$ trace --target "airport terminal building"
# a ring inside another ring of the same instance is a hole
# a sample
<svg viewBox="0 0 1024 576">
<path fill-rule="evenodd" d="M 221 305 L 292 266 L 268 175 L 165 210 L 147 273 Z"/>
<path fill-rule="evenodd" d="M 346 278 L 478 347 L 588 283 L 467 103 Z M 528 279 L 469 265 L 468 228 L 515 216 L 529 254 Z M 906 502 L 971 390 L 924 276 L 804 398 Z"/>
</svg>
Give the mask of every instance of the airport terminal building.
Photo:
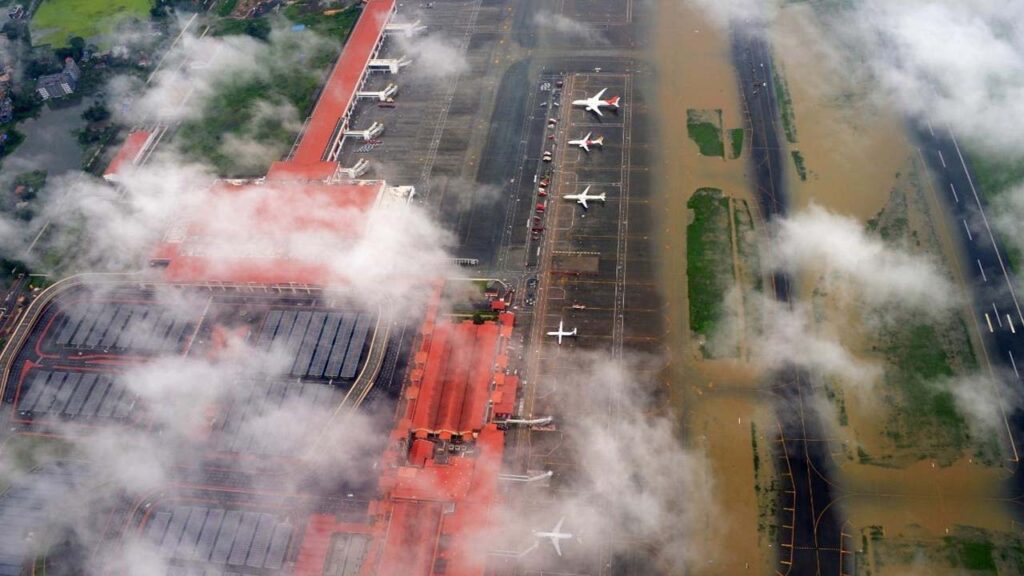
<svg viewBox="0 0 1024 576">
<path fill-rule="evenodd" d="M 106 523 L 105 546 L 118 547 L 133 539 L 144 541 L 167 563 L 167 575 L 484 575 L 489 557 L 473 540 L 492 523 L 501 498 L 499 484 L 506 435 L 497 422 L 513 413 L 519 383 L 508 362 L 514 315 L 503 311 L 490 322 L 453 321 L 442 312 L 439 286 L 423 287 L 432 296 L 408 337 L 399 335 L 388 312 L 351 299 L 332 269 L 276 244 L 273 237 L 241 246 L 205 221 L 185 215 L 175 219 L 149 260 L 149 271 L 131 275 L 86 274 L 61 280 L 39 293 L 2 353 L 2 403 L 17 434 L 65 436 L 105 430 L 128 434 L 136 430 L 160 433 L 159 408 L 126 384 L 126 375 L 166 357 L 212 361 L 229 356 L 238 342 L 273 362 L 274 369 L 245 371 L 233 379 L 229 392 L 201 406 L 202 420 L 190 424 L 184 443 L 192 458 L 171 484 L 143 497 L 117 503 Z M 258 180 L 218 182 L 208 193 L 210 205 L 228 208 L 240 200 L 271 227 L 342 230 L 340 237 L 362 235 L 375 210 L 400 207 L 412 199 L 416 190 L 379 180 L 359 180 L 357 167 L 338 166 L 339 149 L 352 133 L 348 121 L 361 88 L 391 28 L 396 0 L 369 0 L 291 154 Z M 273 481 L 300 463 L 303 451 L 340 449 L 337 433 L 324 433 L 370 405 L 389 406 L 395 415 L 391 428 L 375 440 L 378 456 L 357 474 L 363 481 L 311 487 Z M 0 498 L 0 576 L 32 573 L 34 558 L 24 556 L 23 535 L 39 529 L 41 502 L 14 488 Z M 143 163 L 157 140 L 150 131 L 133 132 L 104 177 L 116 185 L 124 171 Z M 285 434 L 261 425 L 261 417 L 299 402 L 329 409 Z M 35 470 L 45 481 L 73 485 L 89 465 L 69 462 Z M 347 215 L 340 221 L 293 209 L 318 205 Z"/>
</svg>

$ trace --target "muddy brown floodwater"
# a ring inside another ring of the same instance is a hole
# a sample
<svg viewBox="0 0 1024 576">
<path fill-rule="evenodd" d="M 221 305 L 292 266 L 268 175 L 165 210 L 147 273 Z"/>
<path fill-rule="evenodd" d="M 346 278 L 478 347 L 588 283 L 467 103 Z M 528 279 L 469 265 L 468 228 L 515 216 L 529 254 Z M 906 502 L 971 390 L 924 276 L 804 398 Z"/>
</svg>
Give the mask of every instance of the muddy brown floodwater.
<svg viewBox="0 0 1024 576">
<path fill-rule="evenodd" d="M 656 68 L 655 104 L 658 109 L 658 153 L 655 165 L 656 200 L 662 209 L 655 210 L 660 284 L 665 298 L 668 362 L 665 378 L 673 409 L 682 416 L 686 443 L 707 455 L 713 475 L 716 513 L 709 515 L 702 530 L 706 557 L 691 567 L 691 574 L 767 573 L 773 564 L 769 538 L 759 532 L 750 423 L 755 420 L 760 431 L 773 426 L 770 407 L 758 391 L 757 376 L 747 365 L 733 360 L 703 360 L 689 330 L 686 267 L 686 227 L 691 217 L 685 203 L 698 187 L 718 187 L 731 197 L 751 198 L 746 153 L 736 160 L 699 156 L 696 144 L 687 137 L 686 109 L 721 109 L 725 129 L 743 126 L 740 99 L 730 59 L 728 36 L 682 2 L 662 2 L 657 5 L 652 59 Z"/>
<path fill-rule="evenodd" d="M 922 167 L 917 151 L 908 138 L 902 118 L 867 91 L 871 87 L 853 70 L 839 63 L 810 7 L 789 5 L 781 11 L 772 31 L 779 62 L 783 64 L 795 111 L 797 143 L 789 146 L 802 152 L 808 172 L 808 181 L 801 182 L 791 164 L 790 179 L 794 211 L 813 203 L 864 222 L 881 211 L 899 177 Z M 941 467 L 927 460 L 897 468 L 882 468 L 837 455 L 845 516 L 858 532 L 870 526 L 883 526 L 888 537 L 908 534 L 938 540 L 959 524 L 995 530 L 1008 530 L 1012 527 L 1009 507 L 998 499 L 1006 473 L 1001 467 L 981 465 L 966 454 L 951 466 Z M 849 423 L 844 432 L 849 445 L 882 446 L 881 428 L 885 420 L 874 415 L 880 406 L 847 391 Z M 937 257 L 948 263 L 955 279 L 962 283 L 957 250 L 950 239 L 948 223 L 937 203 L 927 173 L 920 178 L 928 196 L 927 206 L 918 203 L 917 209 L 929 212 L 911 216 L 931 219 L 939 246 Z M 871 343 L 864 338 L 854 314 L 846 313 L 834 328 L 843 332 L 842 342 L 856 354 L 865 354 Z M 804 278 L 802 297 L 806 299 L 814 278 Z M 941 573 L 942 562 L 935 562 L 930 573 Z M 904 567 L 893 567 L 880 573 L 896 573 Z M 977 334 L 972 332 L 975 350 L 979 349 Z"/>
</svg>

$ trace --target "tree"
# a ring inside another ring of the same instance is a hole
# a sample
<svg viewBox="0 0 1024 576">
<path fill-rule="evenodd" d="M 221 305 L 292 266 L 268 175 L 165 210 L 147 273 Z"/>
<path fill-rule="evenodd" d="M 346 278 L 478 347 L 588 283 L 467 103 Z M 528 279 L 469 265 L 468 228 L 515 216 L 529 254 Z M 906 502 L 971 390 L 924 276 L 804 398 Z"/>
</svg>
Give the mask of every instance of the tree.
<svg viewBox="0 0 1024 576">
<path fill-rule="evenodd" d="M 110 118 L 111 114 L 110 112 L 102 102 L 97 101 L 82 113 L 82 118 L 91 123 L 97 123 L 102 122 Z"/>
<path fill-rule="evenodd" d="M 86 46 L 86 42 L 84 38 L 77 36 L 75 36 L 69 39 L 69 45 L 72 52 L 72 56 L 76 61 L 81 59 L 83 55 Z"/>
</svg>

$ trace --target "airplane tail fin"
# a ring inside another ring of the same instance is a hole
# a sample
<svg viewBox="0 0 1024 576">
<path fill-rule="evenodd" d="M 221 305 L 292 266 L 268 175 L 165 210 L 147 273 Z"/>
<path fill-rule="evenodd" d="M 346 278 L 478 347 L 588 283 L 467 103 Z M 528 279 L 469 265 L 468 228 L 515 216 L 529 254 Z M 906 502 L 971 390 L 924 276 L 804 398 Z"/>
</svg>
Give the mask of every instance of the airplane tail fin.
<svg viewBox="0 0 1024 576">
<path fill-rule="evenodd" d="M 617 108 L 619 108 L 619 104 L 620 98 L 619 96 L 615 96 L 611 98 L 607 101 L 607 105 Z"/>
<path fill-rule="evenodd" d="M 599 136 L 599 137 L 591 141 L 590 144 L 599 146 L 603 146 L 603 142 L 604 138 L 603 136 Z"/>
</svg>

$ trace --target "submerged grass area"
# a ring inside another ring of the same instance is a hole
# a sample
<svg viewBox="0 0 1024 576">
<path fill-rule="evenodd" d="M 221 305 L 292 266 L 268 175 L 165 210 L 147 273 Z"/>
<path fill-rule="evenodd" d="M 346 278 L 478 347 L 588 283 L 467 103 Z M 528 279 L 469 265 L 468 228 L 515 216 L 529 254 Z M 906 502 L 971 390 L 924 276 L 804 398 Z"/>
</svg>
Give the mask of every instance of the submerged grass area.
<svg viewBox="0 0 1024 576">
<path fill-rule="evenodd" d="M 904 327 L 894 334 L 887 350 L 888 359 L 892 368 L 886 375 L 887 382 L 900 396 L 893 409 L 895 418 L 885 430 L 899 447 L 923 449 L 926 453 L 944 448 L 958 454 L 965 449 L 970 438 L 966 422 L 958 410 L 952 392 L 936 384 L 953 377 L 954 373 L 952 354 L 946 350 L 947 346 L 943 343 L 935 326 L 923 322 Z"/>
<path fill-rule="evenodd" d="M 804 158 L 799 150 L 792 150 L 791 154 L 796 170 L 801 181 L 807 181 L 807 171 Z"/>
<path fill-rule="evenodd" d="M 1021 574 L 1024 569 L 1024 548 L 1019 537 L 1013 532 L 992 531 L 972 526 L 954 525 L 946 536 L 939 538 L 901 533 L 895 536 L 887 536 L 882 526 L 870 526 L 861 530 L 861 545 L 855 556 L 858 574 L 896 574 L 911 573 L 930 574 L 947 573 L 981 575 Z"/>
<path fill-rule="evenodd" d="M 731 158 L 735 159 L 741 155 L 742 151 L 745 133 L 744 129 L 740 128 L 729 130 L 731 146 Z"/>
<path fill-rule="evenodd" d="M 721 110 L 706 110 L 688 109 L 687 114 L 687 130 L 689 136 L 698 146 L 701 155 L 724 157 L 724 147 L 721 123 Z"/>
<path fill-rule="evenodd" d="M 885 360 L 884 384 L 880 391 L 883 396 L 882 403 L 890 407 L 883 433 L 893 444 L 885 454 L 872 454 L 872 462 L 882 465 L 899 465 L 926 458 L 948 464 L 961 457 L 966 450 L 974 448 L 976 457 L 988 461 L 998 456 L 998 447 L 984 446 L 983 439 L 973 439 L 967 422 L 961 413 L 948 383 L 956 376 L 970 373 L 976 369 L 977 362 L 966 326 L 958 313 L 953 311 L 944 314 L 920 315 L 894 309 L 880 312 L 885 317 L 877 331 L 874 348 Z M 921 220 L 913 217 L 921 192 L 916 188 L 894 190 L 885 208 L 867 224 L 868 231 L 888 243 L 907 246 L 926 241 L 926 247 L 935 241 Z"/>
<path fill-rule="evenodd" d="M 772 69 L 772 75 L 776 98 L 779 105 L 781 120 L 786 137 L 789 142 L 795 144 L 797 141 L 797 132 L 795 122 L 795 117 L 792 100 L 789 90 L 788 84 L 778 64 Z"/>
<path fill-rule="evenodd" d="M 721 190 L 713 188 L 701 188 L 694 193 L 687 205 L 693 212 L 693 219 L 687 228 L 687 267 L 690 327 L 693 331 L 706 337 L 712 335 L 721 316 L 725 294 L 732 282 L 732 262 L 728 204 L 728 199 L 724 197 Z"/>
<path fill-rule="evenodd" d="M 151 0 L 43 0 L 33 17 L 31 23 L 33 43 L 37 45 L 49 43 L 56 47 L 67 46 L 69 38 L 77 36 L 86 39 L 112 31 L 118 20 L 133 17 L 142 20 L 148 19 L 148 13 L 152 5 Z"/>
</svg>

